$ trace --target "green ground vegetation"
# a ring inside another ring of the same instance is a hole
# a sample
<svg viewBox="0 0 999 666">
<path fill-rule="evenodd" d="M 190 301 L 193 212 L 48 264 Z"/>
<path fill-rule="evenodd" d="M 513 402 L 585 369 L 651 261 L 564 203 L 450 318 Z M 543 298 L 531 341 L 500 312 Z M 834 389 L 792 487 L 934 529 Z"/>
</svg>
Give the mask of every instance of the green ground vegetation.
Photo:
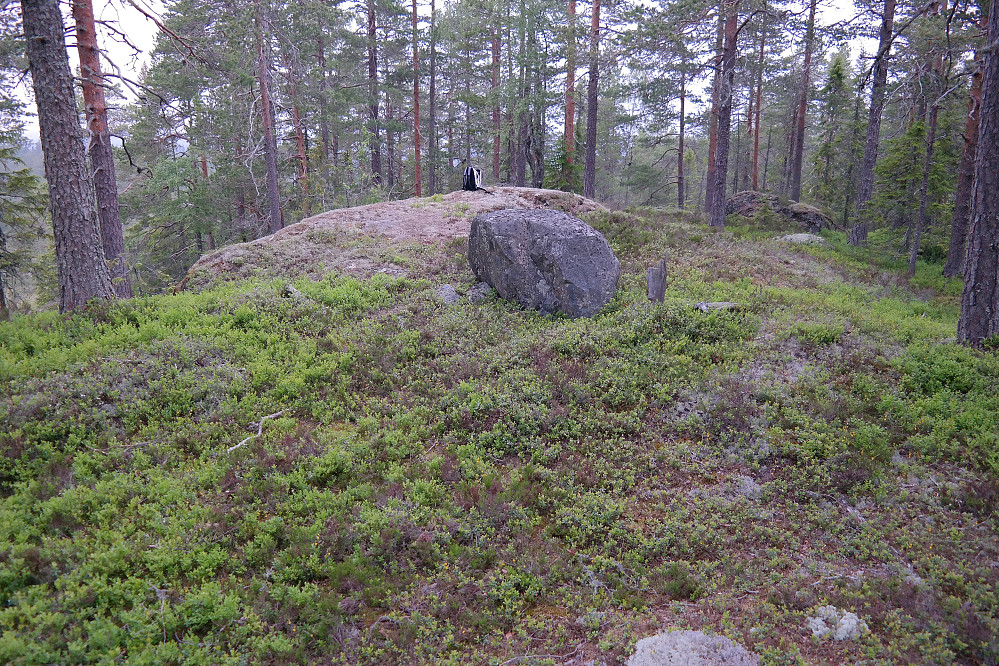
<svg viewBox="0 0 999 666">
<path fill-rule="evenodd" d="M 623 662 L 636 640 L 666 627 L 703 629 L 730 636 L 775 664 L 975 664 L 999 660 L 999 520 L 999 356 L 954 345 L 959 283 L 939 278 L 939 266 L 922 262 L 913 283 L 900 278 L 902 269 L 828 231 L 829 248 L 781 246 L 771 233 L 738 226 L 717 234 L 690 216 L 637 210 L 590 219 L 610 237 L 624 267 L 617 296 L 596 318 L 579 320 L 542 316 L 496 298 L 446 307 L 433 297 L 437 285 L 472 286 L 462 243 L 384 248 L 406 276 L 276 276 L 210 284 L 195 291 L 116 302 L 70 316 L 45 313 L 0 322 L 0 663 L 115 663 L 545 664 L 576 658 Z M 812 638 L 805 619 L 824 603 L 855 611 L 872 631 L 854 643 Z M 646 301 L 644 270 L 668 251 L 670 275 L 665 303 Z M 697 301 L 739 301 L 743 310 L 701 313 Z"/>
</svg>

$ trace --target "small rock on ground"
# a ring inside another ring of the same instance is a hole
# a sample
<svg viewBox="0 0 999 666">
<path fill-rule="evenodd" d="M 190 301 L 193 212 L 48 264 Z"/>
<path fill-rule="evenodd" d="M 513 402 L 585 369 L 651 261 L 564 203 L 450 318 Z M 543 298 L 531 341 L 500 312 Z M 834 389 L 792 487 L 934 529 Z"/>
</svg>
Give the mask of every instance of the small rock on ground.
<svg viewBox="0 0 999 666">
<path fill-rule="evenodd" d="M 758 656 L 722 636 L 711 636 L 699 631 L 676 631 L 663 633 L 640 640 L 636 645 L 635 652 L 627 662 L 627 666 L 758 666 L 760 661 Z"/>
<path fill-rule="evenodd" d="M 481 302 L 487 299 L 492 291 L 492 287 L 486 282 L 479 282 L 469 289 L 467 293 L 469 300 L 473 304 Z"/>
<path fill-rule="evenodd" d="M 443 284 L 436 291 L 436 297 L 441 302 L 450 305 L 456 304 L 459 300 L 459 296 L 456 290 L 449 284 Z"/>
</svg>

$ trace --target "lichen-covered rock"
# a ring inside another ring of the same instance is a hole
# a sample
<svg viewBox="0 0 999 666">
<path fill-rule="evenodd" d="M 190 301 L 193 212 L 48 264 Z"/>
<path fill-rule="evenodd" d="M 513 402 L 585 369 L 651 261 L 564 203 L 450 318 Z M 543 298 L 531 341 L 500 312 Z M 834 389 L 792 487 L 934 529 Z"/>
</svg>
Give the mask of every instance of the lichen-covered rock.
<svg viewBox="0 0 999 666">
<path fill-rule="evenodd" d="M 436 293 L 436 298 L 441 302 L 448 305 L 456 304 L 459 300 L 459 295 L 455 289 L 449 284 L 444 284 L 437 288 Z"/>
<path fill-rule="evenodd" d="M 737 214 L 754 219 L 760 211 L 765 209 L 808 231 L 813 232 L 832 226 L 831 219 L 814 206 L 797 202 L 789 201 L 784 203 L 774 194 L 752 191 L 741 191 L 727 198 L 725 211 L 726 215 Z"/>
<path fill-rule="evenodd" d="M 635 647 L 635 652 L 627 662 L 627 666 L 758 666 L 760 658 L 724 636 L 711 636 L 699 631 L 674 631 L 662 633 L 640 640 Z"/>
<path fill-rule="evenodd" d="M 479 215 L 472 222 L 469 239 L 468 259 L 472 270 L 478 279 L 491 285 L 504 299 L 516 301 L 526 307 L 550 314 L 561 312 L 571 317 L 592 316 L 613 297 L 620 274 L 620 264 L 603 235 L 579 219 L 560 211 L 542 210 L 503 210 Z"/>
</svg>

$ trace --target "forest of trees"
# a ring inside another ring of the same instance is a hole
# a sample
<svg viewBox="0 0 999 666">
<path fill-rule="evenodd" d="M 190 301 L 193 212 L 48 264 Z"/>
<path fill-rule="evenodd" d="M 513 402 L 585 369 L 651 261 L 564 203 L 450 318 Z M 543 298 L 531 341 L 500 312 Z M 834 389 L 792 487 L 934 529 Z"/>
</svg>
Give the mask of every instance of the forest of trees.
<svg viewBox="0 0 999 666">
<path fill-rule="evenodd" d="M 918 256 L 946 255 L 945 275 L 967 275 L 959 340 L 977 344 L 999 332 L 996 242 L 996 97 L 999 86 L 996 19 L 986 0 L 862 0 L 835 20 L 816 0 L 679 0 L 675 2 L 496 0 L 323 2 L 316 0 L 252 0 L 168 0 L 161 15 L 148 14 L 159 29 L 148 65 L 134 81 L 100 53 L 101 39 L 131 40 L 119 25 L 96 22 L 91 0 L 25 0 L 0 4 L 0 308 L 6 308 L 11 288 L 37 261 L 15 237 L 37 227 L 46 213 L 54 233 L 57 301 L 66 310 L 89 300 L 155 292 L 177 282 L 197 257 L 218 246 L 263 236 L 317 212 L 393 198 L 429 196 L 457 189 L 463 165 L 480 165 L 488 182 L 578 191 L 613 206 L 645 205 L 678 209 L 724 227 L 726 197 L 742 189 L 764 190 L 821 207 L 854 244 L 879 243 L 909 257 L 911 274 Z M 17 162 L 24 141 L 24 111 L 36 106 L 50 196 L 47 214 L 41 182 Z M 37 104 L 25 104 L 15 90 L 28 71 Z M 66 48 L 78 51 L 79 70 L 70 71 Z"/>
</svg>

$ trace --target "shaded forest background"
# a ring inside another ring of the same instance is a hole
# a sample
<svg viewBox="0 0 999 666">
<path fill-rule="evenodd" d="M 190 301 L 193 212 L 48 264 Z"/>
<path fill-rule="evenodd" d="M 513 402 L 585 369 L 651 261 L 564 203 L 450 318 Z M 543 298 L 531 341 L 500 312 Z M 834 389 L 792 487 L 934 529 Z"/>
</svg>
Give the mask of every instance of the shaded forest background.
<svg viewBox="0 0 999 666">
<path fill-rule="evenodd" d="M 863 223 L 883 250 L 941 261 L 947 257 L 975 100 L 979 96 L 983 11 L 975 2 L 859 2 L 844 20 L 829 24 L 817 3 L 705 2 L 580 4 L 542 0 L 403 3 L 385 0 L 360 3 L 256 0 L 252 3 L 183 0 L 165 3 L 150 61 L 135 81 L 121 74 L 117 64 L 105 60 L 104 69 L 130 280 L 137 293 L 157 292 L 177 282 L 200 254 L 225 244 L 253 239 L 326 209 L 457 190 L 464 165 L 481 166 L 487 185 L 498 182 L 584 192 L 613 207 L 657 206 L 710 215 L 719 114 L 731 114 L 723 176 L 728 194 L 747 189 L 767 190 L 819 206 L 844 230 Z M 24 104 L 14 90 L 26 69 L 17 4 L 3 7 L 1 159 L 5 166 L 2 279 L 8 301 L 43 304 L 54 299 L 55 279 L 45 235 L 44 191 L 16 156 L 25 156 Z M 885 66 L 881 120 L 870 196 L 863 192 L 864 158 L 879 63 Z M 131 40 L 117 24 L 98 24 L 100 39 Z M 875 53 L 857 52 L 856 43 L 875 45 L 887 22 L 889 41 Z M 28 152 L 28 165 L 40 174 L 40 158 Z"/>
</svg>

